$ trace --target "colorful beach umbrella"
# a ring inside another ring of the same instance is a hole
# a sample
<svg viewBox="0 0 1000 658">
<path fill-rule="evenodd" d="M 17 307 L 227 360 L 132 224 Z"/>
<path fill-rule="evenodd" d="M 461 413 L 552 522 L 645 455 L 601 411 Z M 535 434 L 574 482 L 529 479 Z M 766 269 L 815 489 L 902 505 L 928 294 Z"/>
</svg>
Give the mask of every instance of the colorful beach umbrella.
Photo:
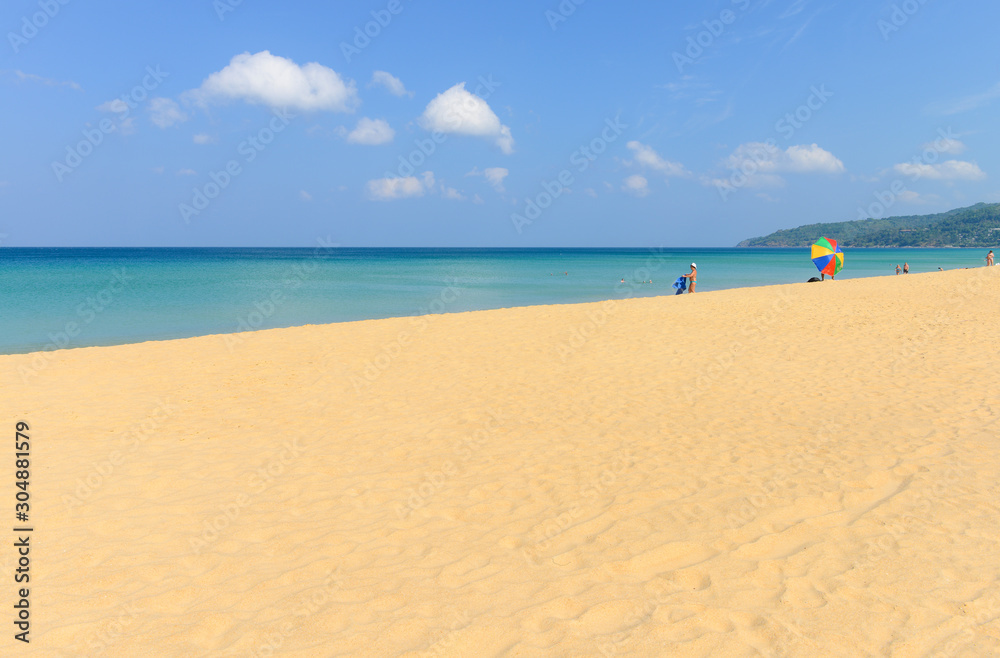
<svg viewBox="0 0 1000 658">
<path fill-rule="evenodd" d="M 811 259 L 821 273 L 833 276 L 842 270 L 844 262 L 844 255 L 835 240 L 822 237 L 811 247 Z"/>
</svg>

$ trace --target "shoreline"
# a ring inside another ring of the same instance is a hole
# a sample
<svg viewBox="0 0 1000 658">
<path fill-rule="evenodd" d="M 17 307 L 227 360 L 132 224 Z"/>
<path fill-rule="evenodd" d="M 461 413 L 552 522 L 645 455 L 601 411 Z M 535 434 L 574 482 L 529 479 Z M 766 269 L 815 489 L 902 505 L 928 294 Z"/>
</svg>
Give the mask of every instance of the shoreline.
<svg viewBox="0 0 1000 658">
<path fill-rule="evenodd" d="M 546 303 L 456 311 L 434 314 L 392 316 L 384 318 L 369 318 L 323 323 L 319 324 L 315 323 L 300 324 L 238 332 L 229 332 L 211 333 L 169 338 L 151 338 L 137 341 L 96 345 L 84 345 L 73 347 L 60 347 L 23 352 L 0 353 L 0 357 L 11 356 L 58 353 L 63 351 L 93 348 L 109 348 L 148 343 L 178 341 L 216 336 L 238 336 L 249 333 L 310 327 L 318 327 L 366 322 L 437 316 L 503 310 L 511 310 L 550 306 L 550 307 L 573 306 L 592 304 L 603 304 L 609 302 L 619 302 L 631 299 L 657 299 L 689 295 L 686 291 L 683 295 L 668 294 L 619 297 L 612 297 L 601 300 L 582 302 Z M 782 283 L 732 287 L 698 292 L 693 294 L 700 295 L 734 291 L 745 291 L 796 285 L 807 282 Z M 846 279 L 842 278 L 840 282 L 861 281 L 899 276 L 894 274 L 884 274 Z M 950 270 L 910 273 L 915 275 L 940 274 L 944 272 L 964 270 L 974 270 L 987 267 L 983 266 L 956 268 Z M 631 283 L 624 284 L 635 289 L 643 284 Z"/>
</svg>

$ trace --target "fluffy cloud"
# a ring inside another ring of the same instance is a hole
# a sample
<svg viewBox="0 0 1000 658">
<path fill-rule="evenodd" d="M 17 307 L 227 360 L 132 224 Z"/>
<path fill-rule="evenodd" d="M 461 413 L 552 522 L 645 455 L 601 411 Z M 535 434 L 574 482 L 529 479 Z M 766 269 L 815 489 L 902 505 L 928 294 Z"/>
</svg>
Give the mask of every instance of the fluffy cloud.
<svg viewBox="0 0 1000 658">
<path fill-rule="evenodd" d="M 367 195 L 369 199 L 383 201 L 424 196 L 426 190 L 433 188 L 435 180 L 432 172 L 425 172 L 420 179 L 414 176 L 406 177 L 396 177 L 377 179 L 369 181 L 366 186 Z"/>
<path fill-rule="evenodd" d="M 509 174 L 509 170 L 502 167 L 491 167 L 481 171 L 476 168 L 466 174 L 466 176 L 483 176 L 497 192 L 502 193 L 506 190 L 502 182 Z"/>
<path fill-rule="evenodd" d="M 949 137 L 943 137 L 943 138 L 923 145 L 922 149 L 953 155 L 958 155 L 965 151 L 967 147 L 963 142 L 957 139 Z"/>
<path fill-rule="evenodd" d="M 195 134 L 193 137 L 193 142 L 196 144 L 203 145 L 213 143 L 217 140 L 214 137 L 208 134 Z"/>
<path fill-rule="evenodd" d="M 149 103 L 150 117 L 154 124 L 163 129 L 170 127 L 176 124 L 187 120 L 188 116 L 182 111 L 177 103 L 171 99 L 165 98 L 152 98 Z"/>
<path fill-rule="evenodd" d="M 648 185 L 648 181 L 645 177 L 635 174 L 624 179 L 623 190 L 633 195 L 641 197 L 646 196 L 649 192 Z"/>
<path fill-rule="evenodd" d="M 502 125 L 497 116 L 483 99 L 467 91 L 463 81 L 435 97 L 427 106 L 423 114 L 418 121 L 421 127 L 429 131 L 493 138 L 504 154 L 513 153 L 513 140 L 509 126 Z"/>
<path fill-rule="evenodd" d="M 378 145 L 387 143 L 393 140 L 395 133 L 386 121 L 379 119 L 372 120 L 366 117 L 359 120 L 354 130 L 349 133 L 346 138 L 348 142 L 357 144 L 372 145 Z"/>
<path fill-rule="evenodd" d="M 683 176 L 688 174 L 687 170 L 679 163 L 664 160 L 654 149 L 637 141 L 628 141 L 627 146 L 634 154 L 635 162 L 640 165 L 654 170 L 660 172 L 668 177 L 673 176 Z"/>
<path fill-rule="evenodd" d="M 725 166 L 730 169 L 741 172 L 751 177 L 756 176 L 783 173 L 841 173 L 845 171 L 843 163 L 830 152 L 823 149 L 816 144 L 806 145 L 794 145 L 783 151 L 771 143 L 751 142 L 739 146 L 725 161 Z M 776 183 L 780 182 L 780 177 L 774 176 L 771 181 Z"/>
<path fill-rule="evenodd" d="M 208 77 L 199 88 L 188 93 L 195 102 L 203 103 L 241 100 L 274 108 L 291 108 L 306 111 L 325 111 L 352 112 L 360 103 L 354 82 L 349 80 L 345 82 L 334 70 L 314 62 L 300 66 L 290 59 L 276 56 L 265 50 L 252 55 L 248 52 L 233 57 L 229 65 Z"/>
<path fill-rule="evenodd" d="M 368 86 L 370 87 L 377 86 L 382 86 L 392 94 L 400 97 L 408 95 L 412 97 L 413 93 L 406 90 L 400 79 L 384 71 L 375 71 L 371 81 Z"/>
<path fill-rule="evenodd" d="M 420 180 L 412 177 L 383 178 L 369 181 L 366 188 L 369 198 L 373 200 L 391 200 L 403 198 L 423 196 L 425 191 L 424 186 Z"/>
<path fill-rule="evenodd" d="M 460 193 L 457 189 L 445 186 L 443 183 L 441 186 L 441 193 L 443 198 L 453 200 L 464 200 L 466 197 Z"/>
<path fill-rule="evenodd" d="M 120 135 L 130 135 L 136 132 L 135 123 L 135 117 L 129 116 L 130 109 L 127 103 L 120 99 L 115 99 L 97 106 L 97 110 L 103 112 L 117 114 L 117 130 Z"/>
<path fill-rule="evenodd" d="M 986 178 L 986 174 L 976 164 L 968 162 L 955 160 L 951 160 L 938 164 L 904 163 L 895 165 L 894 170 L 898 173 L 909 176 L 915 179 L 946 180 L 981 180 Z"/>
<path fill-rule="evenodd" d="M 129 111 L 128 105 L 122 99 L 115 99 L 97 106 L 97 110 L 102 112 L 121 113 L 125 113 Z"/>
<path fill-rule="evenodd" d="M 501 193 L 505 191 L 503 180 L 509 175 L 509 170 L 501 167 L 486 168 L 483 173 L 486 179 L 497 191 Z"/>
<path fill-rule="evenodd" d="M 791 172 L 802 173 L 816 172 L 825 173 L 841 173 L 845 171 L 843 163 L 830 152 L 818 147 L 816 143 L 809 145 L 797 145 L 789 147 L 784 154 L 784 158 L 778 158 L 777 166 Z"/>
</svg>

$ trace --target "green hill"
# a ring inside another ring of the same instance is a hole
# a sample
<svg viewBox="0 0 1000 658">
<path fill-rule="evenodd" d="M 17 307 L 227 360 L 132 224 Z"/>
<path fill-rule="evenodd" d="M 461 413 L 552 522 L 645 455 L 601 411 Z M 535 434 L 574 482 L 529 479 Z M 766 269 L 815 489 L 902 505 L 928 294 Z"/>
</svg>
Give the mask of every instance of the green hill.
<svg viewBox="0 0 1000 658">
<path fill-rule="evenodd" d="M 844 247 L 997 247 L 1000 243 L 1000 204 L 979 203 L 973 206 L 932 215 L 891 217 L 883 219 L 869 219 L 844 222 L 810 224 L 791 229 L 777 231 L 769 235 L 741 241 L 737 247 L 801 247 L 810 245 L 823 236 L 835 239 Z"/>
</svg>

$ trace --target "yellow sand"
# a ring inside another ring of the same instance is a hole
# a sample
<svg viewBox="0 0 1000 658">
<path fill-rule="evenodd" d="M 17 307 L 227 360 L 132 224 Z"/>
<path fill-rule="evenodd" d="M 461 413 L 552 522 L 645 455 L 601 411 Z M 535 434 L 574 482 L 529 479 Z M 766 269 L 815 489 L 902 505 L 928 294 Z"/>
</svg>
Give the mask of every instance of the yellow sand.
<svg viewBox="0 0 1000 658">
<path fill-rule="evenodd" d="M 4 655 L 49 656 L 1000 656 L 1000 273 L 1000 267 L 571 305 L 535 307 L 307 327 L 0 358 L 3 416 L 12 439 L 14 421 L 28 421 L 32 439 L 32 644 L 13 641 L 13 535 L 3 529 Z M 13 516 L 13 466 L 9 466 L 4 507 Z"/>
</svg>

